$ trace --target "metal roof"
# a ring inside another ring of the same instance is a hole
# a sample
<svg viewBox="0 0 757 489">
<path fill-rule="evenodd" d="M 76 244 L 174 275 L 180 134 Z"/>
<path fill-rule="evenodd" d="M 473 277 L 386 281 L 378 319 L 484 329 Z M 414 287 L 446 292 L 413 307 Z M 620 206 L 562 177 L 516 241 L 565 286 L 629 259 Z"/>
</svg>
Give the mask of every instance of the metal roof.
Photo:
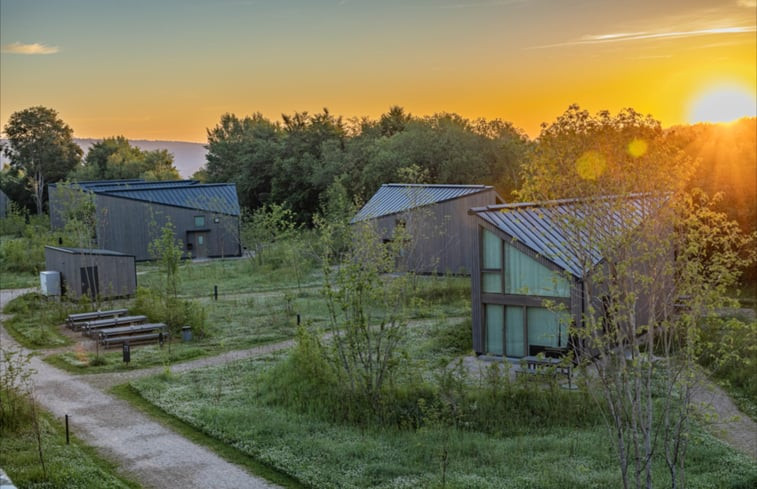
<svg viewBox="0 0 757 489">
<path fill-rule="evenodd" d="M 45 246 L 45 248 L 70 254 L 87 255 L 121 256 L 122 257 L 133 257 L 134 255 L 126 254 L 111 250 L 101 249 L 75 248 L 71 247 L 51 246 Z"/>
<path fill-rule="evenodd" d="M 167 188 L 180 187 L 199 184 L 200 182 L 196 180 L 153 181 L 146 181 L 142 179 L 126 179 L 124 180 L 112 180 L 94 181 L 72 182 L 65 185 L 87 191 L 98 192 L 106 192 L 114 190 L 127 189 L 158 188 Z"/>
<path fill-rule="evenodd" d="M 96 190 L 95 193 L 116 197 L 193 209 L 238 216 L 240 211 L 235 184 L 196 184 L 161 188 L 123 188 L 115 190 L 102 191 Z"/>
<path fill-rule="evenodd" d="M 123 180 L 111 180 L 76 182 L 68 184 L 60 184 L 92 193 L 180 207 L 238 216 L 240 211 L 235 184 L 202 184 L 196 180 L 156 181 L 146 181 L 142 179 L 125 179 Z"/>
<path fill-rule="evenodd" d="M 414 208 L 433 204 L 458 198 L 493 189 L 491 186 L 479 185 L 463 185 L 443 184 L 437 185 L 415 184 L 401 184 L 393 183 L 382 185 L 378 190 L 356 215 L 351 219 L 352 223 L 398 213 Z"/>
<path fill-rule="evenodd" d="M 472 208 L 469 213 L 474 214 L 561 268 L 580 279 L 584 273 L 600 262 L 603 257 L 596 243 L 619 235 L 624 231 L 635 228 L 641 223 L 648 208 L 645 204 L 651 198 L 634 195 L 626 199 L 606 197 L 591 200 L 569 199 L 539 203 L 522 203 Z M 586 217 L 587 209 L 591 209 L 592 225 L 585 228 L 571 224 Z M 590 228 L 598 236 L 589 236 L 586 231 Z M 606 203 L 606 209 L 602 211 L 602 202 Z M 662 204 L 662 199 L 656 199 L 657 204 Z M 582 263 L 583 259 L 591 263 Z M 598 203 L 600 212 L 597 212 Z"/>
</svg>

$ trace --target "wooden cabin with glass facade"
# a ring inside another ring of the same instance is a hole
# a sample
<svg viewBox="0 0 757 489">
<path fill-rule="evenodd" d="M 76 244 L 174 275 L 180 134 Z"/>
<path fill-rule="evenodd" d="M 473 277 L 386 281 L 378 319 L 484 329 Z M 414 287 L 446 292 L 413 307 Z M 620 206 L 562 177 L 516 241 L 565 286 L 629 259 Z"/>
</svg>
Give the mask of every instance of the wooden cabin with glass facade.
<svg viewBox="0 0 757 489">
<path fill-rule="evenodd" d="M 477 218 L 476 244 L 472 275 L 473 346 L 476 353 L 517 358 L 543 353 L 548 356 L 558 356 L 566 351 L 570 342 L 569 327 L 571 323 L 580 321 L 582 311 L 579 278 L 573 266 L 562 259 L 555 258 L 554 247 L 548 241 L 556 236 L 542 210 L 535 204 L 510 204 L 471 209 L 470 213 Z"/>
<path fill-rule="evenodd" d="M 664 203 L 664 199 L 633 196 L 625 197 L 602 197 L 584 201 L 573 199 L 540 203 L 521 203 L 472 208 L 469 212 L 477 223 L 472 274 L 472 309 L 473 349 L 478 354 L 522 358 L 543 353 L 547 356 L 559 356 L 571 348 L 570 325 L 580 325 L 588 307 L 583 296 L 584 282 L 592 280 L 592 274 L 607 264 L 591 235 L 575 226 L 593 208 L 596 213 L 592 220 L 594 237 L 603 240 L 634 231 Z M 637 300 L 635 315 L 643 325 L 651 313 L 647 306 L 647 298 L 642 294 Z M 593 294 L 592 309 L 600 314 L 603 309 L 603 285 L 589 284 L 598 289 Z"/>
</svg>

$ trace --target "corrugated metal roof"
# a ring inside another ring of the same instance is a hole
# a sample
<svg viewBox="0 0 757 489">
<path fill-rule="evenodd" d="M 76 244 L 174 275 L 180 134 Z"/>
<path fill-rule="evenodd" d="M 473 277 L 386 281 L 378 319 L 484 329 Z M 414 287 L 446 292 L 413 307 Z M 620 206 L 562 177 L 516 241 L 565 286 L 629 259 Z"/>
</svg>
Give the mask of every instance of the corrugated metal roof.
<svg viewBox="0 0 757 489">
<path fill-rule="evenodd" d="M 118 256 L 129 257 L 134 256 L 111 250 L 101 249 L 73 248 L 74 247 L 48 246 L 44 247 L 52 250 L 64 252 L 70 254 L 102 255 L 109 256 Z"/>
<path fill-rule="evenodd" d="M 384 184 L 379 189 L 353 218 L 352 223 L 398 213 L 414 208 L 450 200 L 492 189 L 494 187 L 482 185 L 453 185 L 397 184 Z"/>
<path fill-rule="evenodd" d="M 235 184 L 197 184 L 166 188 L 123 188 L 116 190 L 100 191 L 96 189 L 95 193 L 136 200 L 175 206 L 231 215 L 240 215 L 240 209 Z"/>
<path fill-rule="evenodd" d="M 240 215 L 240 209 L 235 184 L 202 184 L 196 180 L 158 181 L 146 181 L 142 179 L 126 179 L 122 180 L 87 181 L 64 184 L 73 188 L 102 195 L 108 195 L 137 200 L 231 215 Z"/>
<path fill-rule="evenodd" d="M 618 235 L 623 231 L 634 228 L 643 221 L 646 206 L 644 201 L 649 202 L 650 197 L 630 196 L 623 200 L 607 197 L 590 201 L 573 199 L 540 203 L 524 203 L 482 207 L 471 209 L 470 213 L 476 215 L 563 269 L 568 271 L 578 278 L 602 260 L 602 256 L 596 244 L 599 240 Z M 595 223 L 587 228 L 570 224 L 586 217 L 586 211 L 590 207 Z M 607 202 L 606 212 L 596 213 L 597 203 Z M 588 228 L 599 235 L 598 239 L 587 234 Z M 591 263 L 583 264 L 581 260 L 587 260 Z M 662 199 L 656 199 L 657 203 L 662 203 Z M 619 207 L 618 202 L 626 204 Z"/>
<path fill-rule="evenodd" d="M 73 182 L 67 185 L 87 191 L 98 192 L 106 192 L 114 190 L 127 189 L 158 188 L 169 188 L 196 185 L 200 182 L 196 180 L 155 181 L 146 181 L 142 179 L 127 179 L 125 180 L 86 181 L 84 182 Z"/>
</svg>

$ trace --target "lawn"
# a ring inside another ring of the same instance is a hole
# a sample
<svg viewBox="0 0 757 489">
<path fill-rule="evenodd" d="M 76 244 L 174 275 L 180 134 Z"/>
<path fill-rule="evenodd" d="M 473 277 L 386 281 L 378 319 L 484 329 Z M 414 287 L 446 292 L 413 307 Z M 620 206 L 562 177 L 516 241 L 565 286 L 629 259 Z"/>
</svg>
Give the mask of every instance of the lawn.
<svg viewBox="0 0 757 489">
<path fill-rule="evenodd" d="M 326 304 L 321 294 L 322 274 L 318 269 L 308 269 L 299 287 L 289 272 L 257 266 L 249 259 L 228 259 L 194 263 L 185 261 L 179 269 L 179 296 L 202 306 L 206 314 L 207 336 L 185 343 L 174 337 L 170 346 L 144 345 L 132 349 L 130 366 L 123 364 L 121 349 L 104 350 L 78 344 L 85 339 L 66 331 L 62 324 L 67 314 L 93 309 L 85 300 L 75 303 L 50 299 L 37 295 L 27 295 L 10 302 L 4 311 L 14 316 L 5 323 L 10 334 L 28 349 L 68 347 L 45 358 L 48 362 L 72 372 L 95 373 L 158 366 L 294 338 L 298 318 L 312 328 L 328 330 Z M 465 317 L 469 315 L 470 281 L 467 277 L 442 277 L 417 277 L 416 299 L 410 316 L 415 319 L 431 318 L 440 316 Z M 138 265 L 138 283 L 140 287 L 160 288 L 162 277 L 157 267 L 150 263 Z M 100 308 L 134 307 L 135 299 L 102 302 Z M 218 289 L 217 301 L 214 296 L 216 285 Z"/>
<path fill-rule="evenodd" d="M 510 433 L 490 434 L 475 431 L 428 426 L 417 430 L 384 427 L 378 428 L 333 423 L 266 402 L 261 388 L 264 372 L 282 358 L 280 354 L 177 375 L 157 376 L 132 383 L 145 399 L 188 424 L 311 487 L 378 488 L 442 487 L 442 454 L 447 451 L 446 488 L 558 488 L 571 487 L 602 488 L 619 486 L 619 476 L 613 448 L 607 429 L 601 422 L 574 427 L 558 426 L 517 430 Z M 752 488 L 757 481 L 757 464 L 727 447 L 701 430 L 695 428 L 687 460 L 687 482 L 689 488 Z M 656 459 L 654 465 L 655 480 L 665 480 L 667 470 L 662 460 Z"/>
</svg>

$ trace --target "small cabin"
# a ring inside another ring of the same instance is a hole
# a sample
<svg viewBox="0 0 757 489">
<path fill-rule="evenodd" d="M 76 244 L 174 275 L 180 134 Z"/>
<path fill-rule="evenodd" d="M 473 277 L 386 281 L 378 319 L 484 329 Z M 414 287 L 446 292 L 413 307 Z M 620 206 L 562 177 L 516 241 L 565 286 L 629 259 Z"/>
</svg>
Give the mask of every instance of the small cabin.
<svg viewBox="0 0 757 489">
<path fill-rule="evenodd" d="M 382 185 L 379 189 L 354 217 L 350 223 L 369 222 L 374 223 L 382 240 L 386 242 L 393 240 L 398 226 L 403 226 L 412 239 L 404 257 L 408 271 L 424 274 L 435 273 L 470 274 L 473 260 L 473 235 L 477 226 L 466 213 L 472 207 L 500 204 L 504 202 L 493 187 L 484 185 L 464 185 L 442 184 L 438 185 L 393 183 Z"/>
<path fill-rule="evenodd" d="M 110 250 L 45 246 L 45 265 L 47 271 L 55 271 L 60 273 L 62 294 L 70 298 L 77 299 L 83 296 L 106 298 L 131 296 L 135 294 L 137 285 L 135 259 L 134 255 L 129 255 Z"/>
</svg>

